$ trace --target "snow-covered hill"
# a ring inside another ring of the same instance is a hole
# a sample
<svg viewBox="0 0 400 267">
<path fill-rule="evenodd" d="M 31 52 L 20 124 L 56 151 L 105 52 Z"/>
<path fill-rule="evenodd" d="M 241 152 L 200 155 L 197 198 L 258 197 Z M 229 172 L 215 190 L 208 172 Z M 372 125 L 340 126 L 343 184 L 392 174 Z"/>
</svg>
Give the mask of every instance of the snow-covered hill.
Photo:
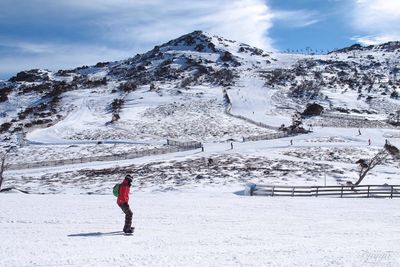
<svg viewBox="0 0 400 267">
<path fill-rule="evenodd" d="M 226 90 L 231 105 L 229 112 L 274 126 L 290 123 L 290 118 L 294 111 L 303 111 L 308 104 L 315 102 L 323 106 L 326 111 L 369 115 L 381 119 L 400 109 L 398 97 L 400 82 L 397 78 L 399 54 L 398 43 L 394 42 L 377 46 L 364 47 L 356 46 L 335 51 L 327 55 L 295 55 L 265 52 L 260 49 L 199 31 L 195 31 L 159 46 L 146 53 L 118 62 L 100 62 L 93 66 L 85 66 L 70 70 L 49 71 L 45 70 L 22 71 L 1 85 L 0 108 L 0 128 L 3 138 L 11 138 L 22 131 L 32 141 L 40 141 L 38 135 L 53 139 L 92 140 L 111 139 L 162 140 L 166 138 L 177 138 L 204 141 L 220 141 L 239 138 L 256 133 L 261 134 L 267 131 L 223 114 L 228 104 L 222 90 Z"/>
<path fill-rule="evenodd" d="M 37 128 L 46 128 L 39 130 L 41 135 L 46 133 L 47 139 L 50 135 L 58 139 L 152 139 L 179 138 L 217 141 L 232 138 L 239 138 L 252 132 L 265 134 L 265 130 L 245 124 L 224 114 L 225 107 L 222 88 L 234 84 L 240 70 L 252 65 L 266 65 L 272 59 L 261 50 L 200 32 L 194 32 L 155 48 L 147 53 L 119 62 L 99 63 L 94 66 L 54 72 L 42 70 L 32 70 L 19 73 L 8 82 L 1 91 L 3 92 L 1 127 L 3 134 L 22 132 L 28 133 L 28 140 L 37 141 Z"/>
</svg>

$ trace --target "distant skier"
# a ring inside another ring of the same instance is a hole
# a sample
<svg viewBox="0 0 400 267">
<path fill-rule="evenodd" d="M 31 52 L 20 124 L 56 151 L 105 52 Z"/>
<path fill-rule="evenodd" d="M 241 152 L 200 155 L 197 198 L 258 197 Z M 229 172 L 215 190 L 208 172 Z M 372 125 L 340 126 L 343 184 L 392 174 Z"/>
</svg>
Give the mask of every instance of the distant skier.
<svg viewBox="0 0 400 267">
<path fill-rule="evenodd" d="M 371 145 L 371 139 L 368 139 L 368 145 Z"/>
<path fill-rule="evenodd" d="M 291 138 L 290 143 L 290 145 L 293 145 L 293 140 Z"/>
<path fill-rule="evenodd" d="M 231 144 L 231 150 L 233 150 L 233 143 L 231 141 L 230 146 Z"/>
<path fill-rule="evenodd" d="M 129 234 L 133 233 L 134 228 L 132 228 L 132 221 L 133 213 L 129 205 L 129 194 L 132 181 L 132 176 L 128 174 L 129 175 L 126 175 L 122 183 L 120 184 L 119 188 L 119 192 L 117 200 L 117 203 L 122 210 L 125 214 L 125 226 L 124 224 L 123 232 Z"/>
<path fill-rule="evenodd" d="M 359 128 L 358 131 L 358 135 L 361 135 L 361 132 Z"/>
</svg>

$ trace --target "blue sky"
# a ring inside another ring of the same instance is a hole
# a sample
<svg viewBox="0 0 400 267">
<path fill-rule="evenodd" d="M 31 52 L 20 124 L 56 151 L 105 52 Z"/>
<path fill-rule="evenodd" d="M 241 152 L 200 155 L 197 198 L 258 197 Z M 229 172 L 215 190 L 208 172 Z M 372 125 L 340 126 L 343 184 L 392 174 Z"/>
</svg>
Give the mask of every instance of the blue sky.
<svg viewBox="0 0 400 267">
<path fill-rule="evenodd" d="M 273 46 L 283 52 L 287 49 L 294 50 L 303 50 L 308 47 L 315 50 L 321 51 L 325 51 L 350 45 L 356 41 L 351 39 L 357 32 L 351 25 L 351 16 L 347 11 L 353 7 L 351 1 L 306 0 L 290 1 L 271 0 L 267 2 L 276 14 L 273 27 L 269 30 L 269 34 L 274 41 Z"/>
<path fill-rule="evenodd" d="M 350 45 L 354 43 L 373 44 L 394 40 L 400 40 L 400 0 L 200 0 L 194 1 L 174 0 L 0 0 L 0 79 L 8 78 L 18 71 L 33 68 L 45 68 L 53 70 L 93 64 L 97 62 L 123 59 L 146 51 L 159 44 L 196 30 L 202 30 L 268 50 L 303 50 L 307 47 L 325 51 Z"/>
</svg>

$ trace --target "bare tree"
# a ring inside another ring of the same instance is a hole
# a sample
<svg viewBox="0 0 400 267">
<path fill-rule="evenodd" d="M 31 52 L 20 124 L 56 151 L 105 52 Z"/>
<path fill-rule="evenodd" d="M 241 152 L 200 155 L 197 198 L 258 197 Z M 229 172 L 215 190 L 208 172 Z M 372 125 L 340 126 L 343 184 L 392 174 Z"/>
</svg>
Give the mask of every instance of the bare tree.
<svg viewBox="0 0 400 267">
<path fill-rule="evenodd" d="M 359 185 L 368 173 L 372 169 L 379 164 L 381 164 L 384 160 L 390 156 L 394 157 L 395 158 L 399 158 L 400 154 L 398 148 L 390 144 L 386 143 L 383 149 L 380 150 L 373 158 L 369 160 L 361 159 L 356 162 L 360 167 L 359 173 L 359 177 L 355 185 Z"/>
<path fill-rule="evenodd" d="M 399 125 L 400 125 L 400 110 L 397 110 L 399 111 L 395 111 L 397 112 L 393 114 L 390 114 L 387 120 L 388 123 L 396 126 Z"/>
<path fill-rule="evenodd" d="M 295 112 L 292 116 L 292 125 L 294 128 L 298 127 L 302 124 L 302 120 L 301 113 L 299 112 Z"/>
<path fill-rule="evenodd" d="M 6 155 L 4 155 L 1 160 L 0 175 L 0 192 L 1 190 L 2 183 L 3 181 L 3 176 L 5 161 Z"/>
<path fill-rule="evenodd" d="M 1 158 L 0 175 L 0 192 L 3 190 L 1 189 L 4 178 L 3 174 L 5 167 L 5 162 L 7 155 L 11 150 L 15 149 L 15 147 L 12 147 L 8 148 L 2 156 Z"/>
</svg>

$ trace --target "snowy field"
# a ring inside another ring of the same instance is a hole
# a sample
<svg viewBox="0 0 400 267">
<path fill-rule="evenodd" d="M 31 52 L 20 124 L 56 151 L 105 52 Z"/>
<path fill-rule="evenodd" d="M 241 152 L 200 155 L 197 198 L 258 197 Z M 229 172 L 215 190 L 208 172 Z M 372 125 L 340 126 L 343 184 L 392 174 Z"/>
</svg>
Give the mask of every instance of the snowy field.
<svg viewBox="0 0 400 267">
<path fill-rule="evenodd" d="M 134 185 L 146 191 L 161 190 L 161 191 L 189 189 L 205 186 L 226 186 L 230 185 L 241 186 L 248 182 L 263 184 L 292 185 L 324 185 L 324 180 L 329 185 L 343 184 L 347 181 L 355 182 L 357 178 L 358 166 L 355 162 L 361 158 L 370 158 L 383 148 L 386 139 L 392 144 L 399 147 L 398 130 L 388 129 L 362 129 L 362 136 L 358 135 L 358 128 L 328 128 L 314 127 L 314 132 L 310 134 L 265 141 L 251 142 L 233 142 L 234 149 L 230 150 L 230 143 L 204 143 L 205 152 L 199 149 L 183 152 L 125 160 L 109 162 L 97 162 L 48 168 L 19 170 L 5 170 L 5 176 L 4 187 L 15 186 L 20 189 L 35 193 L 49 193 L 110 194 L 109 188 L 126 173 L 131 173 L 135 178 Z M 388 158 L 383 164 L 379 165 L 368 174 L 363 183 L 368 184 L 400 184 L 400 177 L 399 173 L 400 161 Z M 67 154 L 62 146 L 52 146 L 54 155 L 58 154 L 63 155 Z M 26 153 L 26 163 L 34 161 L 37 154 L 32 151 L 31 157 Z M 212 164 L 207 163 L 211 158 Z M 372 143 L 368 145 L 369 138 Z M 18 158 L 9 156 L 14 160 Z"/>
<path fill-rule="evenodd" d="M 4 187 L 15 186 L 33 194 L 0 193 L 0 248 L 1 266 L 264 266 L 400 266 L 400 231 L 397 226 L 400 216 L 399 199 L 365 199 L 248 197 L 240 195 L 246 181 L 264 184 L 323 185 L 325 176 L 328 185 L 344 184 L 347 180 L 355 181 L 357 169 L 355 162 L 359 157 L 371 157 L 382 147 L 386 139 L 396 146 L 400 146 L 397 129 L 362 129 L 362 135 L 358 136 L 358 128 L 342 129 L 315 127 L 312 134 L 266 141 L 234 143 L 234 149 L 230 150 L 230 143 L 205 143 L 205 151 L 196 150 L 113 162 L 96 162 L 49 168 L 5 171 Z M 121 235 L 123 215 L 111 193 L 111 188 L 125 173 L 132 173 L 134 180 L 131 196 L 136 231 L 133 237 Z M 365 184 L 400 184 L 399 162 L 391 159 L 373 170 L 365 179 Z M 368 147 L 368 139 L 372 139 L 372 145 Z M 212 165 L 207 164 L 209 158 L 213 160 Z"/>
<path fill-rule="evenodd" d="M 400 218 L 399 201 L 387 199 L 272 198 L 268 197 L 246 197 L 232 194 L 237 188 L 224 187 L 216 189 L 206 188 L 190 191 L 156 193 L 132 192 L 131 199 L 134 215 L 135 232 L 133 236 L 121 235 L 123 216 L 112 195 L 46 195 L 0 194 L 0 230 L 1 234 L 0 249 L 1 266 L 400 266 L 400 233 L 398 222 Z"/>
</svg>

